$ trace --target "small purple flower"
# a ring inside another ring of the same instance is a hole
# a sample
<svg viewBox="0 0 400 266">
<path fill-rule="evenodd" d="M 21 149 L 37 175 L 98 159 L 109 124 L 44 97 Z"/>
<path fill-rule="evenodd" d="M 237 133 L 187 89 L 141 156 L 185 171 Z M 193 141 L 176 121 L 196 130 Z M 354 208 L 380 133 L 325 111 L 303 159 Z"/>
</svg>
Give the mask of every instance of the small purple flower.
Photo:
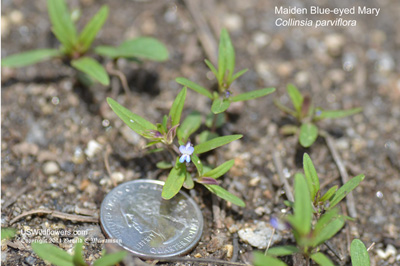
<svg viewBox="0 0 400 266">
<path fill-rule="evenodd" d="M 285 230 L 289 230 L 291 228 L 289 224 L 288 223 L 281 220 L 276 217 L 272 216 L 270 219 L 270 225 L 276 229 L 276 230 L 280 231 Z"/>
<path fill-rule="evenodd" d="M 186 145 L 182 145 L 179 147 L 179 151 L 183 154 L 182 155 L 179 160 L 180 163 L 183 163 L 185 160 L 188 164 L 190 161 L 190 156 L 193 154 L 194 150 L 194 149 L 189 140 Z"/>
</svg>

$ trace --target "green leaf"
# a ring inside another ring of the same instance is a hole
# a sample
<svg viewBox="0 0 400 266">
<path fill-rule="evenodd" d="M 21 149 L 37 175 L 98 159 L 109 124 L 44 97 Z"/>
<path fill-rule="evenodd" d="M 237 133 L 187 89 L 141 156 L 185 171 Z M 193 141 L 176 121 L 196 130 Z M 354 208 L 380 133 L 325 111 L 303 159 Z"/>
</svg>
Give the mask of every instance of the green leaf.
<svg viewBox="0 0 400 266">
<path fill-rule="evenodd" d="M 205 62 L 206 64 L 213 73 L 218 80 L 218 72 L 215 67 L 209 60 L 205 59 Z"/>
<path fill-rule="evenodd" d="M 366 248 L 362 241 L 358 239 L 354 239 L 351 244 L 350 250 L 352 266 L 370 266 L 370 260 L 367 249 Z"/>
<path fill-rule="evenodd" d="M 235 62 L 235 52 L 231 41 L 228 33 L 226 29 L 222 29 L 221 32 L 220 36 L 218 63 L 218 72 L 219 70 L 218 80 L 220 85 L 222 84 L 225 76 L 226 72 L 228 72 L 227 80 L 230 84 L 231 78 L 234 72 Z"/>
<path fill-rule="evenodd" d="M 83 238 L 79 238 L 79 240 L 75 245 L 74 251 L 73 262 L 75 266 L 87 266 L 86 262 L 84 261 L 82 252 L 83 246 Z"/>
<path fill-rule="evenodd" d="M 248 71 L 248 69 L 244 69 L 240 71 L 233 75 L 232 80 L 233 81 L 235 80 L 244 74 Z"/>
<path fill-rule="evenodd" d="M 313 202 L 317 194 L 320 189 L 320 185 L 318 176 L 312 161 L 310 157 L 307 153 L 304 153 L 303 158 L 303 166 L 310 193 L 311 197 L 311 199 Z"/>
<path fill-rule="evenodd" d="M 47 243 L 41 243 L 35 242 L 31 244 L 31 246 L 34 252 L 42 259 L 58 266 L 74 266 L 73 260 L 73 256 L 68 253 L 65 251 L 51 244 Z"/>
<path fill-rule="evenodd" d="M 267 253 L 268 255 L 277 256 L 284 256 L 291 255 L 295 253 L 299 253 L 300 252 L 298 248 L 296 246 L 286 245 L 287 246 L 282 246 L 274 247 L 270 248 Z"/>
<path fill-rule="evenodd" d="M 329 209 L 333 208 L 336 205 L 348 194 L 357 187 L 360 183 L 365 177 L 365 175 L 361 174 L 351 179 L 345 184 L 337 190 L 337 191 L 331 199 Z"/>
<path fill-rule="evenodd" d="M 118 47 L 109 46 L 103 45 L 101 45 L 94 48 L 94 52 L 98 54 L 99 55 L 106 57 L 111 57 L 109 58 L 115 59 L 119 57 L 120 57 L 121 52 L 118 49 Z"/>
<path fill-rule="evenodd" d="M 78 39 L 79 45 L 80 43 L 81 52 L 86 52 L 90 47 L 98 32 L 102 27 L 106 20 L 108 16 L 109 9 L 107 6 L 103 5 L 101 8 L 92 18 L 86 25 L 80 34 Z"/>
<path fill-rule="evenodd" d="M 302 174 L 298 173 L 295 176 L 294 188 L 295 194 L 295 200 L 293 208 L 294 214 L 287 217 L 287 219 L 292 226 L 302 235 L 306 235 L 310 232 L 311 228 L 312 209 L 310 195 L 305 177 Z"/>
<path fill-rule="evenodd" d="M 162 169 L 169 169 L 173 167 L 173 165 L 171 163 L 163 161 L 161 161 L 157 163 L 156 166 L 157 168 Z"/>
<path fill-rule="evenodd" d="M 309 147 L 314 143 L 318 136 L 318 129 L 314 124 L 308 123 L 303 123 L 300 128 L 299 142 L 303 147 L 307 148 Z"/>
<path fill-rule="evenodd" d="M 210 171 L 209 171 L 202 175 L 205 177 L 210 177 L 216 179 L 220 177 L 230 170 L 234 164 L 234 159 L 227 161 L 215 168 Z"/>
<path fill-rule="evenodd" d="M 214 114 L 218 114 L 223 112 L 227 110 L 228 109 L 230 105 L 230 101 L 227 99 L 222 99 L 216 98 L 218 99 L 214 99 L 213 104 L 212 102 L 211 110 Z"/>
<path fill-rule="evenodd" d="M 291 109 L 282 104 L 277 100 L 276 99 L 273 101 L 276 106 L 282 111 L 294 117 L 297 117 L 297 113 Z"/>
<path fill-rule="evenodd" d="M 122 260 L 123 260 L 128 253 L 125 251 L 120 251 L 111 254 L 107 254 L 97 260 L 93 263 L 93 266 L 111 266 L 115 265 Z"/>
<path fill-rule="evenodd" d="M 192 162 L 193 162 L 195 166 L 198 171 L 198 175 L 201 176 L 203 175 L 203 166 L 200 159 L 199 159 L 197 155 L 193 154 L 191 156 Z"/>
<path fill-rule="evenodd" d="M 187 79 L 182 77 L 179 77 L 174 80 L 177 82 L 177 83 L 187 87 L 207 97 L 211 99 L 213 99 L 213 96 L 210 91 L 209 91 L 205 88 Z"/>
<path fill-rule="evenodd" d="M 339 213 L 339 209 L 337 208 L 333 208 L 333 209 L 326 212 L 321 216 L 317 222 L 314 227 L 314 232 L 312 232 L 316 235 L 319 234 L 320 231 L 329 224 L 332 220 L 337 218 Z"/>
<path fill-rule="evenodd" d="M 333 262 L 326 256 L 322 253 L 318 252 L 311 255 L 311 259 L 315 261 L 318 265 L 323 266 L 334 266 Z"/>
<path fill-rule="evenodd" d="M 312 246 L 315 247 L 323 243 L 331 238 L 338 232 L 341 230 L 345 223 L 344 217 L 340 216 L 336 216 L 338 217 L 334 218 L 329 222 L 321 229 L 315 232 L 314 233 L 314 237 L 311 243 Z"/>
<path fill-rule="evenodd" d="M 40 49 L 38 50 L 34 50 L 17 54 L 11 55 L 1 60 L 1 66 L 6 67 L 21 67 L 33 64 L 49 59 L 53 57 L 58 57 L 63 55 L 62 52 L 56 49 Z"/>
<path fill-rule="evenodd" d="M 17 229 L 13 228 L 1 228 L 1 240 L 7 239 L 11 239 L 15 237 Z"/>
<path fill-rule="evenodd" d="M 183 121 L 179 127 L 177 131 L 178 139 L 182 140 L 186 143 L 189 137 L 196 131 L 200 128 L 202 119 L 200 113 L 196 111 L 194 111 L 188 115 Z"/>
<path fill-rule="evenodd" d="M 64 47 L 69 54 L 73 49 L 77 41 L 77 35 L 76 28 L 71 18 L 70 13 L 64 0 L 48 0 L 47 2 L 49 17 L 52 25 L 52 29 L 54 33 L 59 40 L 64 46 Z"/>
<path fill-rule="evenodd" d="M 319 201 L 324 202 L 328 200 L 334 195 L 338 188 L 338 186 L 336 185 L 332 187 L 319 199 Z"/>
<path fill-rule="evenodd" d="M 362 108 L 355 108 L 347 110 L 323 110 L 319 108 L 318 108 L 315 113 L 316 113 L 315 120 L 327 119 L 331 119 L 340 118 L 356 114 L 362 111 Z"/>
<path fill-rule="evenodd" d="M 172 126 L 178 125 L 180 122 L 180 120 L 182 112 L 184 106 L 187 90 L 185 86 L 177 96 L 174 101 L 170 110 L 169 116 L 171 117 Z"/>
<path fill-rule="evenodd" d="M 275 91 L 275 88 L 264 88 L 266 89 L 261 89 L 237 95 L 231 98 L 232 101 L 234 102 L 252 100 L 250 99 L 254 99 L 265 96 Z"/>
<path fill-rule="evenodd" d="M 218 137 L 213 139 L 199 144 L 194 147 L 194 152 L 195 154 L 199 154 L 207 152 L 216 148 L 224 145 L 229 143 L 242 137 L 243 136 L 239 134 L 237 135 L 233 135 Z"/>
<path fill-rule="evenodd" d="M 221 187 L 217 185 L 213 185 L 201 184 L 203 185 L 211 192 L 215 194 L 219 197 L 236 205 L 240 207 L 245 207 L 245 203 L 239 198 Z"/>
<path fill-rule="evenodd" d="M 125 41 L 118 47 L 122 52 L 122 57 L 134 57 L 142 59 L 147 59 L 155 61 L 166 61 L 169 57 L 169 53 L 165 45 L 156 39 L 149 37 L 140 37 L 130 40 Z"/>
<path fill-rule="evenodd" d="M 99 82 L 104 85 L 107 86 L 109 85 L 109 77 L 106 71 L 100 63 L 99 63 L 95 60 L 89 57 L 81 57 L 81 58 L 74 60 L 71 61 L 71 65 L 75 68 L 83 72 Z"/>
<path fill-rule="evenodd" d="M 174 197 L 180 190 L 183 185 L 184 182 L 186 177 L 186 167 L 185 163 L 181 163 L 179 162 L 179 158 L 177 158 L 176 163 L 176 164 L 171 170 L 163 187 L 162 192 L 162 198 L 168 200 Z"/>
<path fill-rule="evenodd" d="M 188 172 L 186 172 L 186 176 L 185 181 L 183 185 L 186 189 L 193 189 L 195 184 L 194 183 L 193 179 L 190 173 Z"/>
<path fill-rule="evenodd" d="M 125 124 L 138 134 L 144 137 L 149 137 L 145 135 L 147 134 L 149 130 L 156 130 L 157 128 L 155 125 L 143 118 L 131 112 L 127 109 L 111 98 L 107 98 L 107 101 L 109 105 L 119 118 L 123 120 Z"/>
<path fill-rule="evenodd" d="M 269 256 L 265 256 L 263 253 L 256 251 L 254 252 L 253 253 L 253 262 L 254 266 L 287 266 L 287 264 L 278 259 L 274 257 Z"/>
<path fill-rule="evenodd" d="M 287 87 L 287 91 L 290 97 L 294 107 L 298 114 L 301 114 L 301 112 L 303 101 L 303 97 L 297 88 L 293 84 L 289 84 Z"/>
</svg>

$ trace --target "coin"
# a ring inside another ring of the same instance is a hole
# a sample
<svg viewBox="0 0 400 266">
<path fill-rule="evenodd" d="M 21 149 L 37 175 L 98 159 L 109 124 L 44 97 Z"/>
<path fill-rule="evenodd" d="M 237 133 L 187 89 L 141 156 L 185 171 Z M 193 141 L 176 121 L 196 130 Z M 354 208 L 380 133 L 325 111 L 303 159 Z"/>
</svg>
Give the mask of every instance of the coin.
<svg viewBox="0 0 400 266">
<path fill-rule="evenodd" d="M 164 200 L 161 195 L 164 182 L 152 180 L 135 180 L 120 185 L 111 190 L 102 202 L 100 213 L 100 220 L 102 228 L 108 238 L 112 239 L 121 246 L 141 258 L 165 258 L 184 254 L 189 252 L 197 243 L 200 239 L 203 228 L 203 219 L 201 211 L 195 202 L 185 193 L 181 191 L 174 197 L 169 200 Z"/>
</svg>

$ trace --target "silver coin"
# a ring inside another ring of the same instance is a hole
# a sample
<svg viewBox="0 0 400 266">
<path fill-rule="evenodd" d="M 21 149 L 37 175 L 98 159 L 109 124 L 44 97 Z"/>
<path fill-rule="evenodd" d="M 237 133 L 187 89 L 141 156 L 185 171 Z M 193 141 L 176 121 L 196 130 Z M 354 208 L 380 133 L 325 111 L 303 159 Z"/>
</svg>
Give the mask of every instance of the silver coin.
<svg viewBox="0 0 400 266">
<path fill-rule="evenodd" d="M 102 203 L 100 213 L 100 220 L 103 230 L 107 236 L 112 239 L 121 246 L 139 257 L 146 258 L 163 258 L 185 254 L 195 247 L 200 238 L 203 230 L 203 219 L 201 211 L 195 202 L 185 192 L 179 192 L 176 196 L 169 200 L 162 199 L 161 194 L 164 182 L 151 180 L 135 180 L 120 185 L 116 187 L 107 195 Z"/>
</svg>

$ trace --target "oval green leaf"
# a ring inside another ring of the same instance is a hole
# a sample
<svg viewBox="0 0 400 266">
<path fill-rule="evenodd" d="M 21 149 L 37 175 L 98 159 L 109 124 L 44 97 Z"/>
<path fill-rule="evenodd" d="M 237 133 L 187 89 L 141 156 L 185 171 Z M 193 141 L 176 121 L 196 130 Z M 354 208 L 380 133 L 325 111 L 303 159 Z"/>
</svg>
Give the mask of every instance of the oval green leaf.
<svg viewBox="0 0 400 266">
<path fill-rule="evenodd" d="M 322 253 L 318 252 L 311 255 L 311 259 L 315 261 L 318 265 L 323 266 L 334 266 L 333 262 L 325 255 Z"/>
<path fill-rule="evenodd" d="M 93 263 L 93 266 L 111 266 L 115 265 L 123 259 L 125 258 L 125 257 L 128 253 L 125 251 L 121 251 L 110 254 L 107 254 L 97 260 Z"/>
<path fill-rule="evenodd" d="M 169 115 L 171 118 L 171 125 L 174 126 L 179 124 L 180 122 L 182 112 L 184 105 L 185 100 L 187 91 L 186 87 L 184 87 L 177 96 L 174 101 L 169 113 Z"/>
<path fill-rule="evenodd" d="M 303 158 L 303 167 L 304 171 L 311 197 L 311 200 L 314 201 L 315 197 L 320 189 L 320 185 L 318 176 L 312 161 L 310 157 L 307 153 L 304 153 Z"/>
<path fill-rule="evenodd" d="M 354 239 L 351 244 L 350 250 L 352 266 L 370 266 L 370 260 L 367 249 L 366 248 L 362 241 L 358 239 Z"/>
<path fill-rule="evenodd" d="M 89 57 L 82 57 L 82 58 L 74 60 L 71 61 L 71 65 L 75 68 L 83 72 L 99 82 L 104 85 L 107 86 L 109 85 L 109 77 L 106 71 L 100 63 L 99 63 L 95 60 Z"/>
<path fill-rule="evenodd" d="M 303 123 L 300 128 L 299 142 L 303 147 L 307 148 L 309 147 L 314 143 L 318 136 L 318 129 L 314 124 L 308 123 Z"/>
<path fill-rule="evenodd" d="M 43 243 L 35 242 L 31 244 L 31 246 L 34 252 L 42 259 L 56 265 L 61 266 L 74 266 L 73 260 L 73 256 L 68 253 L 65 251 L 53 245 L 48 243 Z"/>
<path fill-rule="evenodd" d="M 271 256 L 265 256 L 263 253 L 256 251 L 254 252 L 253 253 L 253 262 L 254 266 L 287 266 L 287 264 L 276 258 Z"/>
<path fill-rule="evenodd" d="M 179 139 L 186 143 L 191 134 L 192 134 L 200 128 L 202 119 L 200 113 L 196 111 L 194 111 L 188 115 L 183 121 L 179 127 L 177 132 L 178 138 Z"/>
<path fill-rule="evenodd" d="M 163 187 L 162 192 L 162 198 L 168 200 L 174 197 L 180 190 L 181 189 L 186 178 L 186 166 L 184 163 L 180 163 L 178 158 L 177 157 L 176 164 L 171 170 Z"/>
<path fill-rule="evenodd" d="M 332 119 L 341 118 L 352 115 L 356 114 L 362 111 L 362 108 L 355 108 L 347 110 L 323 110 L 319 108 L 316 111 L 315 120 L 328 119 Z"/>
<path fill-rule="evenodd" d="M 215 114 L 217 114 L 221 113 L 225 111 L 229 108 L 230 104 L 230 101 L 227 99 L 220 99 L 218 98 L 214 100 L 211 107 L 211 111 Z"/>
<path fill-rule="evenodd" d="M 121 52 L 121 57 L 134 57 L 142 59 L 147 59 L 155 61 L 166 61 L 169 57 L 169 53 L 165 45 L 156 39 L 149 37 L 140 37 L 130 40 L 124 41 L 118 48 Z"/>
<path fill-rule="evenodd" d="M 298 248 L 296 246 L 286 245 L 287 246 L 282 246 L 274 247 L 270 248 L 267 253 L 268 255 L 279 256 L 286 256 L 291 255 L 295 253 L 299 253 L 300 252 Z"/>
<path fill-rule="evenodd" d="M 294 107 L 297 113 L 300 114 L 301 112 L 303 101 L 303 97 L 299 90 L 298 91 L 297 87 L 292 84 L 288 84 L 287 89 L 287 91 L 290 97 Z"/>
</svg>

